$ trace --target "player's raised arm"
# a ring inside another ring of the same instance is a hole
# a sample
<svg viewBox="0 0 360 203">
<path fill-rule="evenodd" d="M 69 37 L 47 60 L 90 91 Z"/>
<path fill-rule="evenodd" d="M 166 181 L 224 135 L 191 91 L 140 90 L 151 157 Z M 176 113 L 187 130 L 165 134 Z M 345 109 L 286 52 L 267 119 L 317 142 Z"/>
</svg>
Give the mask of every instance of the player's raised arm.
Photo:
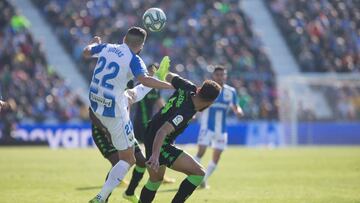
<svg viewBox="0 0 360 203">
<path fill-rule="evenodd" d="M 134 76 L 135 77 L 136 77 L 139 82 L 145 86 L 158 89 L 172 89 L 173 87 L 170 83 L 162 81 L 154 77 L 148 75 L 145 65 L 141 58 L 139 56 L 135 55 L 131 61 L 130 63 L 130 67 Z M 159 69 L 160 70 L 164 71 L 165 75 L 167 73 L 170 65 L 169 63 L 164 66 L 162 60 L 162 62 Z"/>
<path fill-rule="evenodd" d="M 162 81 L 156 78 L 149 76 L 145 74 L 146 75 L 141 75 L 137 77 L 137 80 L 142 84 L 145 86 L 158 89 L 172 89 L 173 87 L 170 83 Z"/>
<path fill-rule="evenodd" d="M 105 44 L 101 44 L 101 38 L 97 36 L 95 36 L 90 42 L 83 50 L 83 55 L 85 58 L 89 58 L 94 57 L 94 55 L 98 54 L 106 45 Z"/>
</svg>

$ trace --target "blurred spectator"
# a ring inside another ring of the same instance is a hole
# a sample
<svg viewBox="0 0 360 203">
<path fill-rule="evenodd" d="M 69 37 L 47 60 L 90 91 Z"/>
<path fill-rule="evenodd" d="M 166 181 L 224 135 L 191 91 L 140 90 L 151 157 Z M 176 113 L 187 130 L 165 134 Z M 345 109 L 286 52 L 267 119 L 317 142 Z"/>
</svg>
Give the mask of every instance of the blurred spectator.
<svg viewBox="0 0 360 203">
<path fill-rule="evenodd" d="M 306 72 L 360 72 L 360 2 L 356 0 L 337 1 L 333 0 L 270 0 L 265 1 L 289 46 L 297 60 L 302 70 Z M 312 88 L 319 90 L 324 93 L 326 99 L 332 112 L 331 117 L 324 119 L 337 120 L 356 120 L 360 119 L 360 88 L 347 85 L 343 85 L 339 87 L 331 86 L 313 85 Z M 300 103 L 298 109 L 298 115 L 300 120 L 317 120 L 313 109 L 304 106 Z"/>
<path fill-rule="evenodd" d="M 267 4 L 290 47 L 298 61 L 303 71 L 310 72 L 360 72 L 360 0 L 355 0 L 338 1 L 334 0 L 268 0 Z"/>
<path fill-rule="evenodd" d="M 167 15 L 168 21 L 165 30 L 159 33 L 150 33 L 143 52 L 141 54 L 147 63 L 158 61 L 165 55 L 169 55 L 172 60 L 172 64 L 175 71 L 193 81 L 200 82 L 214 70 L 212 64 L 221 64 L 227 66 L 232 84 L 239 89 L 243 88 L 247 89 L 248 104 L 251 114 L 244 117 L 248 119 L 277 119 L 276 95 L 274 74 L 262 43 L 258 35 L 252 31 L 251 21 L 238 6 L 239 0 L 230 0 L 218 1 L 212 0 L 206 1 L 194 0 L 172 1 L 165 0 L 141 1 L 87 0 L 83 1 L 69 0 L 33 0 L 46 17 L 61 41 L 77 63 L 84 75 L 90 80 L 95 61 L 84 61 L 81 56 L 81 50 L 94 34 L 101 36 L 105 42 L 119 42 L 126 31 L 131 26 L 141 26 L 141 17 L 145 10 L 151 7 L 161 7 Z"/>
<path fill-rule="evenodd" d="M 335 120 L 356 120 L 360 119 L 360 106 L 358 102 L 359 101 L 360 91 L 360 87 L 346 86 L 342 86 L 338 87 L 327 87 L 326 95 L 331 106 L 331 108 L 335 109 L 334 116 Z"/>
<path fill-rule="evenodd" d="M 87 118 L 82 116 L 79 112 L 81 108 L 86 108 L 84 104 L 80 101 L 79 97 L 73 94 L 62 79 L 57 76 L 48 65 L 41 46 L 37 41 L 36 43 L 27 28 L 31 25 L 24 16 L 19 15 L 8 1 L 0 1 L 0 89 L 2 98 L 11 101 L 16 104 L 16 111 L 8 111 L 1 114 L 0 123 L 15 123 L 16 121 L 27 122 L 57 122 L 80 121 Z"/>
</svg>

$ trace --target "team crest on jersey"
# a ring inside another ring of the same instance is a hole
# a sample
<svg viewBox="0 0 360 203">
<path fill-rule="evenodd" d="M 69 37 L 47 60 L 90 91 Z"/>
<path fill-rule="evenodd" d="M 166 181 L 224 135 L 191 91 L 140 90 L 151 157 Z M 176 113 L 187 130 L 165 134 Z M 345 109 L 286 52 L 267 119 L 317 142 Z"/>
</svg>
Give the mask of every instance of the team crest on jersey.
<svg viewBox="0 0 360 203">
<path fill-rule="evenodd" d="M 179 115 L 178 115 L 172 120 L 175 125 L 178 126 L 183 120 L 183 116 Z"/>
</svg>

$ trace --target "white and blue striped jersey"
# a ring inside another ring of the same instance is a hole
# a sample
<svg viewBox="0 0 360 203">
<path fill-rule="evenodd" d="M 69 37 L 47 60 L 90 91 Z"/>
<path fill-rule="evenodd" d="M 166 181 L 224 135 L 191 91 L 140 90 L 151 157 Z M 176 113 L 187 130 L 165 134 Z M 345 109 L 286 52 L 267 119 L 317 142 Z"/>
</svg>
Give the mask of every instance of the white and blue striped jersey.
<svg viewBox="0 0 360 203">
<path fill-rule="evenodd" d="M 221 91 L 219 95 L 212 105 L 202 113 L 200 122 L 201 126 L 201 130 L 210 130 L 216 133 L 225 133 L 226 131 L 226 115 L 230 107 L 238 104 L 237 94 L 235 88 L 232 87 L 228 85 L 224 84 Z"/>
<path fill-rule="evenodd" d="M 124 92 L 127 86 L 128 81 L 134 77 L 138 77 L 140 75 L 144 75 L 147 71 L 146 67 L 142 59 L 131 51 L 129 47 L 125 44 L 100 44 L 92 47 L 91 52 L 92 55 L 98 57 L 98 61 L 93 73 L 92 80 L 90 84 L 89 96 L 91 108 L 94 112 L 106 117 L 120 117 L 122 111 L 127 108 L 127 97 L 125 97 Z"/>
</svg>

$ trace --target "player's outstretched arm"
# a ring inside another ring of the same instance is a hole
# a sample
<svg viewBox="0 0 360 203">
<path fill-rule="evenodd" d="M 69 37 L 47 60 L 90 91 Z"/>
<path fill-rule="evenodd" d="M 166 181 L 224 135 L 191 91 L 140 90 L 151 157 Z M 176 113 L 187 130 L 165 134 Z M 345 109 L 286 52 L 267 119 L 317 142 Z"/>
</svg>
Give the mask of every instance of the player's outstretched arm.
<svg viewBox="0 0 360 203">
<path fill-rule="evenodd" d="M 141 75 L 137 77 L 138 81 L 145 86 L 152 88 L 161 89 L 173 89 L 173 87 L 170 83 L 161 81 L 161 80 L 155 78 L 147 75 Z"/>
<path fill-rule="evenodd" d="M 86 58 L 90 58 L 92 57 L 92 53 L 91 49 L 95 46 L 100 44 L 101 42 L 101 38 L 97 36 L 95 36 L 90 42 L 83 50 L 83 56 Z"/>
<path fill-rule="evenodd" d="M 159 169 L 159 162 L 160 150 L 166 136 L 168 135 L 175 130 L 173 126 L 169 122 L 165 122 L 160 128 L 157 132 L 153 143 L 152 154 L 148 161 L 146 163 L 149 167 L 156 171 Z"/>
</svg>

